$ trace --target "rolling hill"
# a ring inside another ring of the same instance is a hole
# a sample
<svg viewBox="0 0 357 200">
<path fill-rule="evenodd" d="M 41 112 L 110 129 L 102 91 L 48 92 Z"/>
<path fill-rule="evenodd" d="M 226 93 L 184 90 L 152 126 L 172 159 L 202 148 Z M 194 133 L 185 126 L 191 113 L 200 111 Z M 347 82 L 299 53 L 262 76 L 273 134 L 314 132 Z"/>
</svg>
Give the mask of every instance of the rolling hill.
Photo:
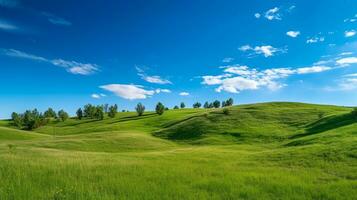
<svg viewBox="0 0 357 200">
<path fill-rule="evenodd" d="M 354 199 L 357 195 L 357 119 L 349 113 L 353 109 L 345 107 L 284 102 L 273 102 L 229 107 L 230 115 L 223 114 L 222 109 L 184 109 L 167 111 L 161 116 L 149 111 L 140 117 L 131 112 L 119 113 L 114 119 L 94 120 L 86 119 L 82 120 L 70 119 L 65 122 L 53 121 L 47 125 L 30 132 L 16 129 L 9 121 L 0 121 L 0 181 L 0 199 Z"/>
</svg>

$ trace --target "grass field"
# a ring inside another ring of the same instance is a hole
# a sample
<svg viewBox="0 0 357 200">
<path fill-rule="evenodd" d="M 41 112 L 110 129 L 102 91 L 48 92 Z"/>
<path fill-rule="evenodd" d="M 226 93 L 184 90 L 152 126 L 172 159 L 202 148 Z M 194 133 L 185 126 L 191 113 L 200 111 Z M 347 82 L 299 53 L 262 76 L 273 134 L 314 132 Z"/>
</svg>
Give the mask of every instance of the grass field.
<svg viewBox="0 0 357 200">
<path fill-rule="evenodd" d="M 184 109 L 167 111 L 161 116 L 148 112 L 139 118 L 135 113 L 119 113 L 115 119 L 107 118 L 103 121 L 70 119 L 65 122 L 54 122 L 30 132 L 15 129 L 9 121 L 0 121 L 0 199 L 183 199 L 309 199 L 313 200 L 356 199 L 357 195 L 357 119 L 350 114 L 352 108 L 298 103 L 265 103 L 230 107 L 230 115 L 224 115 L 221 109 Z"/>
</svg>

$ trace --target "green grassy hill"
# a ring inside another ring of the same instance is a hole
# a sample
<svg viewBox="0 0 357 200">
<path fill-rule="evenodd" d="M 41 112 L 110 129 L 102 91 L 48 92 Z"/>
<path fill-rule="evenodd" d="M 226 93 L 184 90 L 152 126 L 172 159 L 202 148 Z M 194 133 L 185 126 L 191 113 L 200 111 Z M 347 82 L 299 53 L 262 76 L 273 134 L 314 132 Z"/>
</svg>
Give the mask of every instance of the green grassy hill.
<svg viewBox="0 0 357 200">
<path fill-rule="evenodd" d="M 357 119 L 350 114 L 352 108 L 298 103 L 263 103 L 230 107 L 230 115 L 224 115 L 221 109 L 184 109 L 167 111 L 161 116 L 150 112 L 140 117 L 133 113 L 119 113 L 115 119 L 106 118 L 102 121 L 69 119 L 65 122 L 54 122 L 30 132 L 18 130 L 8 121 L 0 121 L 0 199 L 315 199 L 355 199 L 357 193 Z"/>
</svg>

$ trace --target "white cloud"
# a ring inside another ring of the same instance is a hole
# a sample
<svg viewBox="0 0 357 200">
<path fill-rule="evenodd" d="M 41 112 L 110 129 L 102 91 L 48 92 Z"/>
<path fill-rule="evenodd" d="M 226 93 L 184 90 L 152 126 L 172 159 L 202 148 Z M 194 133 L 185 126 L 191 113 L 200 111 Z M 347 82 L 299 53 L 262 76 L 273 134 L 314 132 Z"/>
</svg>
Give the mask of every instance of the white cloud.
<svg viewBox="0 0 357 200">
<path fill-rule="evenodd" d="M 234 59 L 235 58 L 227 57 L 223 59 L 222 62 L 227 63 L 229 63 L 233 61 Z"/>
<path fill-rule="evenodd" d="M 102 96 L 100 97 L 105 97 L 108 96 L 102 93 L 98 95 Z"/>
<path fill-rule="evenodd" d="M 336 61 L 337 64 L 340 65 L 345 65 L 356 64 L 357 62 L 357 57 L 346 57 L 348 58 L 343 58 Z"/>
<path fill-rule="evenodd" d="M 186 96 L 191 95 L 187 92 L 182 92 L 178 94 L 181 96 Z"/>
<path fill-rule="evenodd" d="M 309 43 L 313 43 L 322 42 L 326 39 L 323 37 L 319 37 L 318 36 L 310 38 L 305 42 L 309 44 Z"/>
<path fill-rule="evenodd" d="M 357 89 L 357 78 L 353 77 L 354 78 L 343 78 L 339 80 L 337 86 L 329 87 L 326 88 L 327 91 L 348 91 Z"/>
<path fill-rule="evenodd" d="M 254 14 L 255 18 L 259 19 L 261 16 L 261 14 L 260 13 L 256 13 Z"/>
<path fill-rule="evenodd" d="M 311 66 L 313 67 L 308 67 L 298 68 L 297 71 L 298 74 L 316 73 L 325 71 L 333 69 L 331 67 L 323 66 Z"/>
<path fill-rule="evenodd" d="M 285 50 L 276 48 L 269 45 L 259 46 L 254 47 L 254 48 L 249 45 L 244 45 L 239 48 L 240 51 L 253 51 L 253 54 L 257 55 L 262 54 L 266 57 L 274 56 L 275 53 L 280 52 L 285 52 Z"/>
<path fill-rule="evenodd" d="M 158 93 L 170 93 L 172 92 L 168 89 L 156 89 L 155 92 Z"/>
<path fill-rule="evenodd" d="M 352 55 L 354 53 L 352 52 L 343 52 L 338 55 L 341 56 Z"/>
<path fill-rule="evenodd" d="M 69 61 L 61 59 L 53 59 L 53 60 L 27 53 L 12 49 L 3 49 L 2 51 L 4 55 L 20 58 L 38 61 L 45 62 L 49 63 L 53 65 L 65 68 L 67 72 L 74 74 L 85 75 L 89 75 L 99 71 L 98 66 L 95 64 L 84 64 L 79 62 L 73 61 Z"/>
<path fill-rule="evenodd" d="M 344 37 L 350 37 L 355 36 L 357 32 L 355 30 L 351 30 L 349 31 L 345 31 L 344 35 L 346 36 Z"/>
<path fill-rule="evenodd" d="M 345 77 L 357 77 L 357 73 L 353 73 L 355 74 L 349 74 L 343 76 Z"/>
<path fill-rule="evenodd" d="M 92 94 L 91 97 L 95 99 L 100 99 L 102 97 L 100 95 L 96 94 Z"/>
<path fill-rule="evenodd" d="M 19 29 L 18 27 L 8 22 L 1 20 L 0 21 L 0 29 L 1 29 L 5 31 L 15 31 Z"/>
<path fill-rule="evenodd" d="M 300 35 L 300 32 L 298 31 L 288 31 L 286 34 L 291 37 L 295 38 Z"/>
<path fill-rule="evenodd" d="M 166 79 L 161 78 L 161 77 L 156 75 L 154 76 L 150 76 L 146 75 L 144 70 L 136 66 L 137 67 L 135 67 L 138 72 L 138 75 L 144 80 L 150 83 L 161 84 L 172 84 L 172 82 Z"/>
<path fill-rule="evenodd" d="M 155 94 L 155 91 L 153 90 L 146 90 L 142 87 L 144 86 L 136 85 L 129 84 L 131 85 L 123 84 L 111 84 L 107 85 L 100 86 L 100 88 L 101 88 L 108 91 L 113 93 L 116 95 L 125 99 L 131 100 L 140 99 L 145 99 Z"/>
<path fill-rule="evenodd" d="M 270 9 L 267 11 L 266 12 L 264 17 L 269 20 L 281 20 L 282 18 L 281 19 L 281 14 L 279 12 L 279 8 L 277 7 L 273 7 L 275 8 Z"/>
<path fill-rule="evenodd" d="M 247 66 L 233 65 L 219 67 L 225 70 L 222 71 L 227 74 L 215 76 L 202 76 L 203 79 L 202 84 L 207 85 L 215 85 L 219 86 L 214 90 L 218 92 L 225 91 L 231 93 L 238 93 L 244 90 L 256 90 L 262 87 L 266 87 L 270 90 L 276 90 L 286 86 L 286 85 L 279 82 L 279 80 L 286 78 L 292 75 L 299 74 L 319 73 L 325 71 L 333 69 L 325 66 L 315 66 L 298 68 L 294 69 L 288 68 L 274 68 L 262 70 L 260 71 L 256 69 L 252 68 L 252 69 Z"/>
</svg>

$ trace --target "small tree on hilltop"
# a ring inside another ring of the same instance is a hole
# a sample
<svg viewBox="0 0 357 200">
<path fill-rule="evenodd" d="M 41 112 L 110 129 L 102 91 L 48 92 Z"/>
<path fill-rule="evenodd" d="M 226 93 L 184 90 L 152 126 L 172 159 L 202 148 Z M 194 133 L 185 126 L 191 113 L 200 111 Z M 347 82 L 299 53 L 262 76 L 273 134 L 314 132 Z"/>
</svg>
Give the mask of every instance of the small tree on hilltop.
<svg viewBox="0 0 357 200">
<path fill-rule="evenodd" d="M 97 106 L 95 110 L 96 110 L 94 116 L 94 118 L 101 120 L 105 119 L 104 118 L 104 111 L 103 106 Z"/>
<path fill-rule="evenodd" d="M 352 110 L 351 114 L 356 118 L 357 118 L 357 107 L 356 107 Z"/>
<path fill-rule="evenodd" d="M 23 121 L 22 117 L 23 116 L 15 112 L 13 112 L 11 116 L 13 122 L 15 126 L 18 126 L 16 127 L 21 128 L 22 126 Z"/>
<path fill-rule="evenodd" d="M 219 108 L 220 106 L 220 101 L 216 100 L 213 102 L 214 109 L 215 108 Z"/>
<path fill-rule="evenodd" d="M 207 101 L 205 102 L 203 107 L 206 109 L 209 108 L 209 103 Z"/>
<path fill-rule="evenodd" d="M 64 122 L 65 121 L 69 118 L 69 116 L 67 112 L 66 113 L 63 109 L 59 111 L 58 112 L 58 118 L 62 121 Z"/>
<path fill-rule="evenodd" d="M 114 118 L 116 115 L 118 111 L 118 106 L 115 104 L 114 106 L 110 106 L 109 109 L 108 115 L 110 118 Z"/>
<path fill-rule="evenodd" d="M 186 107 L 184 102 L 181 102 L 180 107 L 182 109 Z"/>
<path fill-rule="evenodd" d="M 197 102 L 193 104 L 193 108 L 200 108 L 201 107 L 201 103 Z"/>
<path fill-rule="evenodd" d="M 105 114 L 106 113 L 110 112 L 109 111 L 109 104 L 104 104 L 103 106 Z"/>
<path fill-rule="evenodd" d="M 160 102 L 158 102 L 156 106 L 155 110 L 157 114 L 162 115 L 163 114 L 165 109 L 164 105 Z"/>
<path fill-rule="evenodd" d="M 222 101 L 221 105 L 222 107 L 226 107 L 227 105 L 226 106 L 226 101 Z"/>
<path fill-rule="evenodd" d="M 44 117 L 47 118 L 56 118 L 56 112 L 51 108 L 47 108 L 49 109 L 44 112 Z"/>
<path fill-rule="evenodd" d="M 142 104 L 140 103 L 139 102 L 135 108 L 136 112 L 137 112 L 138 116 L 142 116 L 145 110 L 145 106 Z"/>
<path fill-rule="evenodd" d="M 232 98 L 229 98 L 226 102 L 226 106 L 232 106 L 234 102 Z"/>
<path fill-rule="evenodd" d="M 176 104 L 173 109 L 179 109 L 179 108 Z"/>
<path fill-rule="evenodd" d="M 76 111 L 77 119 L 81 120 L 83 117 L 83 112 L 81 108 L 80 108 Z"/>
</svg>

